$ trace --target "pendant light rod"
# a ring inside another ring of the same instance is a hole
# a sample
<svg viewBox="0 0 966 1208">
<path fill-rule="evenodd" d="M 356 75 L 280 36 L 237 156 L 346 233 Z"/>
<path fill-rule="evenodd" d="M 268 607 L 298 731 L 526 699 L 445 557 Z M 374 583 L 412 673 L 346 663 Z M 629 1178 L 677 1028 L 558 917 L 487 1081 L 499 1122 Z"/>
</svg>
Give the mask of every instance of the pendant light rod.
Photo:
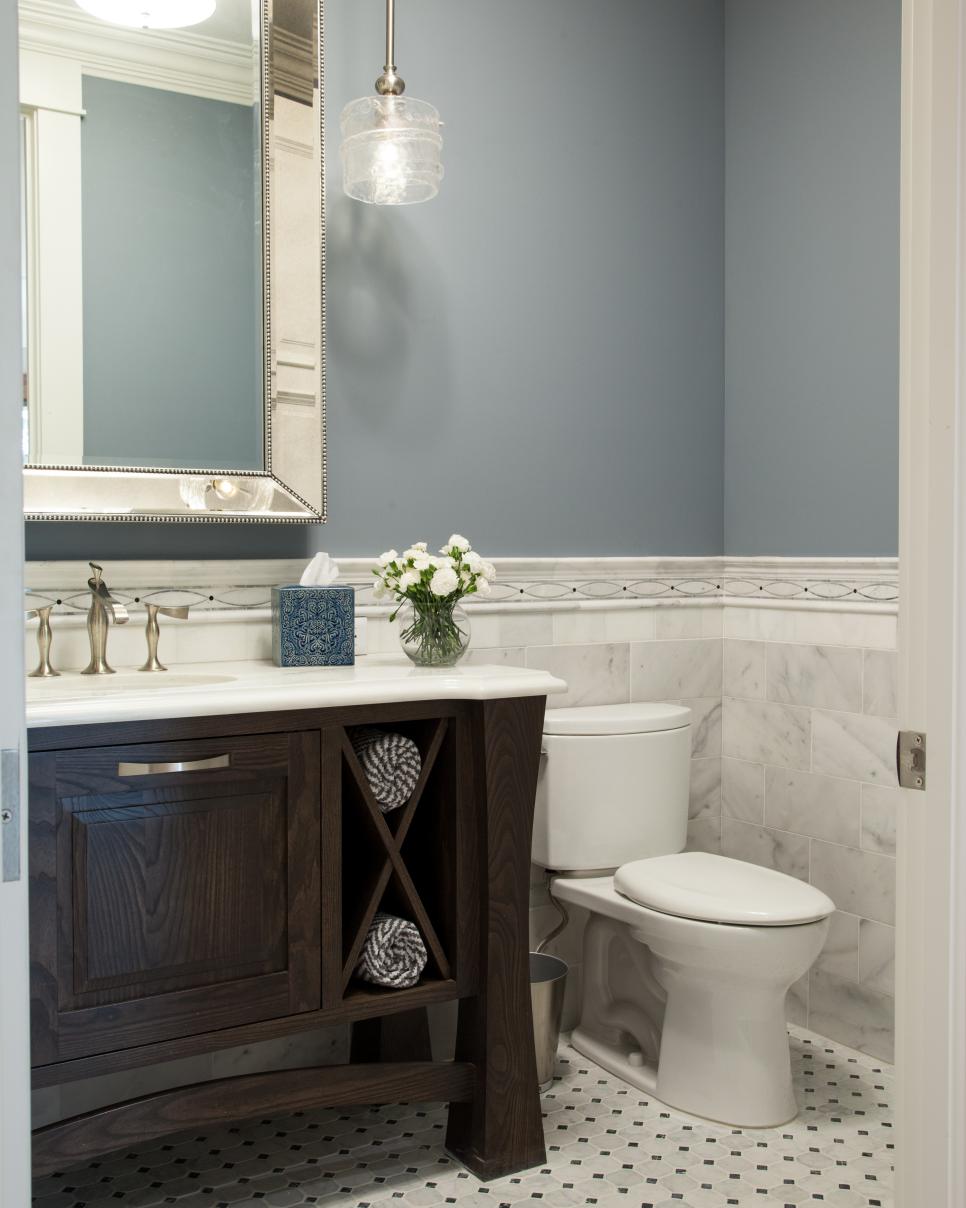
<svg viewBox="0 0 966 1208">
<path fill-rule="evenodd" d="M 394 0 L 386 0 L 386 56 L 384 70 L 395 72 L 394 53 Z"/>
<path fill-rule="evenodd" d="M 380 95 L 401 95 L 405 88 L 405 81 L 397 74 L 394 59 L 394 0 L 386 0 L 386 54 L 383 72 L 376 81 L 375 90 Z"/>
</svg>

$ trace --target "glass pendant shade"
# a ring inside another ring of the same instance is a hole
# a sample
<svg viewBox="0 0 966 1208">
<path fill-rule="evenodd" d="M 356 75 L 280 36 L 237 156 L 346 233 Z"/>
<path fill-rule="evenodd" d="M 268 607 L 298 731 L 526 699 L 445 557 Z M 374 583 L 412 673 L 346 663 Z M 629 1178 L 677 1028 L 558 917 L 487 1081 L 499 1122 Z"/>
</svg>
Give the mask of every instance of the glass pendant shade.
<svg viewBox="0 0 966 1208">
<path fill-rule="evenodd" d="M 93 16 L 108 23 L 135 28 L 152 29 L 168 29 L 188 27 L 199 23 L 211 17 L 216 7 L 216 0 L 76 0 L 79 7 Z"/>
<path fill-rule="evenodd" d="M 341 115 L 343 176 L 344 190 L 349 196 L 371 205 L 404 205 L 426 201 L 436 196 L 442 178 L 440 120 L 438 111 L 427 102 L 402 96 L 376 96 L 362 97 L 346 105 Z"/>
</svg>

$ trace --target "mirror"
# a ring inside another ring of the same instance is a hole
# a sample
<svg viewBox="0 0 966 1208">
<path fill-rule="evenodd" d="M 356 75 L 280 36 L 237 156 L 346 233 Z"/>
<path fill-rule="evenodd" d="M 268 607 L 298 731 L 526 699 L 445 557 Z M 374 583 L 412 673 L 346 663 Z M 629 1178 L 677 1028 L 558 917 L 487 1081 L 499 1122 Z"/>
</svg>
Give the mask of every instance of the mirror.
<svg viewBox="0 0 966 1208">
<path fill-rule="evenodd" d="M 20 0 L 23 314 L 23 431 L 26 517 L 36 519 L 250 520 L 315 521 L 325 520 L 321 0 L 78 0 Z M 175 28 L 150 27 L 169 18 L 175 9 L 182 24 Z"/>
</svg>

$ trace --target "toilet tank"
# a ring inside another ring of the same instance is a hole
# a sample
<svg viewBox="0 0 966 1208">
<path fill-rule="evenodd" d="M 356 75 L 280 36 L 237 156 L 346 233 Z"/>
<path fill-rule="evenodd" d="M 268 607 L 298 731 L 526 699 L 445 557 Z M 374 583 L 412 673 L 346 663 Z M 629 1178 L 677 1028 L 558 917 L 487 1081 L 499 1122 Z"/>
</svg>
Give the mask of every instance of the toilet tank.
<svg viewBox="0 0 966 1208">
<path fill-rule="evenodd" d="M 534 818 L 533 862 L 545 868 L 562 871 L 612 870 L 630 861 L 684 850 L 688 817 L 691 732 L 689 707 L 651 702 L 547 710 L 545 717 L 541 761 Z"/>
</svg>

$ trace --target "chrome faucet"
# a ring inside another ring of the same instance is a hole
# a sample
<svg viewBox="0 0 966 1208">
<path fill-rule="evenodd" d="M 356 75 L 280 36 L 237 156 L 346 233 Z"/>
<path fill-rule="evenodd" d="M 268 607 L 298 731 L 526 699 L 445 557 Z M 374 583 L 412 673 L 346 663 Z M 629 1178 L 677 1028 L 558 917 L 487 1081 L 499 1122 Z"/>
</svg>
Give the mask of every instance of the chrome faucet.
<svg viewBox="0 0 966 1208">
<path fill-rule="evenodd" d="M 90 663 L 82 673 L 87 675 L 114 674 L 113 668 L 108 665 L 106 654 L 108 629 L 109 623 L 124 624 L 130 619 L 125 608 L 113 598 L 107 586 L 102 579 L 103 568 L 92 562 L 89 564 L 93 573 L 87 582 L 91 593 L 91 603 L 88 613 L 87 624 L 91 654 Z"/>
</svg>

